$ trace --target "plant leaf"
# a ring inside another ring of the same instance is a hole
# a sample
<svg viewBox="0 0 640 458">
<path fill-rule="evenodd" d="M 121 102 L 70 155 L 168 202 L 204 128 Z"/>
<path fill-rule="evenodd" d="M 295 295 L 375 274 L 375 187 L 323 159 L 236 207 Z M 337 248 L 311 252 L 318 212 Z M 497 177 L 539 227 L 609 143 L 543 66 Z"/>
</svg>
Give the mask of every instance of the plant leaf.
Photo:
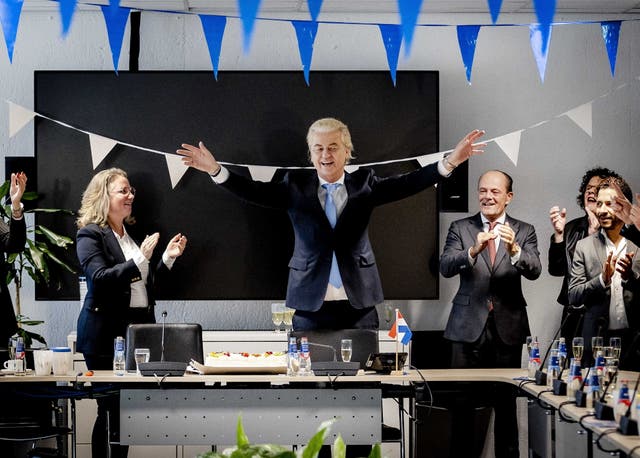
<svg viewBox="0 0 640 458">
<path fill-rule="evenodd" d="M 239 415 L 237 424 L 237 428 L 236 439 L 238 448 L 244 447 L 249 445 L 249 440 L 244 431 L 242 423 L 242 417 L 243 416 Z"/>
<path fill-rule="evenodd" d="M 71 245 L 74 243 L 72 239 L 68 237 L 58 234 L 52 231 L 46 227 L 41 225 L 36 225 L 36 233 L 44 235 L 49 241 L 51 243 L 58 247 L 65 248 L 69 245 Z"/>
<path fill-rule="evenodd" d="M 340 434 L 338 434 L 338 436 L 335 440 L 333 446 L 333 451 L 332 458 L 346 458 L 346 445 Z"/>
<path fill-rule="evenodd" d="M 375 443 L 377 444 L 374 444 L 368 458 L 382 458 L 381 447 L 379 443 Z"/>
<path fill-rule="evenodd" d="M 316 458 L 318 455 L 326 437 L 332 424 L 333 424 L 334 420 L 329 420 L 322 423 L 321 424 L 317 431 L 312 437 L 302 451 L 302 458 Z"/>
</svg>

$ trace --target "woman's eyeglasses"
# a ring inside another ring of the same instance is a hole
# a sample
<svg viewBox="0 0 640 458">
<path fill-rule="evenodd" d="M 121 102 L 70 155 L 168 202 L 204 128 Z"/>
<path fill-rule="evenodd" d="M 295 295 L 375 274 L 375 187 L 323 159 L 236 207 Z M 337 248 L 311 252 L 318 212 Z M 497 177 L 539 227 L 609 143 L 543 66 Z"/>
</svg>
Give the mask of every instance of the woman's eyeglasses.
<svg viewBox="0 0 640 458">
<path fill-rule="evenodd" d="M 127 194 L 135 195 L 136 193 L 136 189 L 133 187 L 126 187 L 121 189 L 112 191 L 112 193 L 118 193 L 124 195 L 129 195 Z"/>
</svg>

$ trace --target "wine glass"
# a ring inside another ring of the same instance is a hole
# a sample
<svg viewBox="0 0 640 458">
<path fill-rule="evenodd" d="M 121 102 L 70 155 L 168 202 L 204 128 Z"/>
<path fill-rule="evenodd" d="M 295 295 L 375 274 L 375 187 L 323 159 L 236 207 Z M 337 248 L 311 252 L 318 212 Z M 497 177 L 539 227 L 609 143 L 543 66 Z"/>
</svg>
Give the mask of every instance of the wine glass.
<svg viewBox="0 0 640 458">
<path fill-rule="evenodd" d="M 603 350 L 603 337 L 601 336 L 595 336 L 591 338 L 592 349 L 593 359 L 595 360 L 597 356 L 598 352 Z"/>
<path fill-rule="evenodd" d="M 135 348 L 134 352 L 134 356 L 136 365 L 136 371 L 137 375 L 141 375 L 139 365 L 141 363 L 148 363 L 150 359 L 150 348 Z"/>
<path fill-rule="evenodd" d="M 293 316 L 295 312 L 295 309 L 288 307 L 284 307 L 283 317 L 283 321 L 285 328 L 290 329 L 291 329 Z"/>
<path fill-rule="evenodd" d="M 574 337 L 572 341 L 572 350 L 573 354 L 576 359 L 582 360 L 582 358 L 584 350 L 584 338 L 582 337 Z"/>
<path fill-rule="evenodd" d="M 284 320 L 284 315 L 285 307 L 283 303 L 271 303 L 271 311 L 272 321 L 275 327 L 274 333 L 280 333 L 280 327 Z"/>
<path fill-rule="evenodd" d="M 616 360 L 620 358 L 621 350 L 621 338 L 619 337 L 611 337 L 609 342 L 611 349 L 612 347 L 613 356 Z"/>
<path fill-rule="evenodd" d="M 341 342 L 341 353 L 342 361 L 345 362 L 349 362 L 351 361 L 352 353 L 352 340 L 350 339 L 342 339 Z"/>
<path fill-rule="evenodd" d="M 388 304 L 385 304 L 383 308 L 384 313 L 384 317 L 387 327 L 390 328 L 390 324 L 393 317 L 394 311 L 394 307 Z"/>
</svg>

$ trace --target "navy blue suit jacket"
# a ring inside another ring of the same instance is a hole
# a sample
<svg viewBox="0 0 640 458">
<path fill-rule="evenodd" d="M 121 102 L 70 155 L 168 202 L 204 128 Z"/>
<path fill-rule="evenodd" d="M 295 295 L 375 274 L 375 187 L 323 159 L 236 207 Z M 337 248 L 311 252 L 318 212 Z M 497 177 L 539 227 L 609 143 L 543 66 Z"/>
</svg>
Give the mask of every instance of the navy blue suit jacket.
<svg viewBox="0 0 640 458">
<path fill-rule="evenodd" d="M 9 286 L 6 282 L 8 271 L 6 262 L 0 262 L 0 303 L 0 339 L 0 347 L 7 347 L 8 339 L 18 330 L 14 308 L 9 291 Z M 11 218 L 9 225 L 0 220 L 0 251 L 3 253 L 18 253 L 23 251 L 26 241 L 26 228 L 25 217 L 18 220 Z"/>
<path fill-rule="evenodd" d="M 331 228 L 318 197 L 319 179 L 315 170 L 295 170 L 287 172 L 281 181 L 267 183 L 254 181 L 231 172 L 229 179 L 220 186 L 246 201 L 262 206 L 286 210 L 292 224 L 295 238 L 293 253 L 290 259 L 286 302 L 289 307 L 304 311 L 317 311 L 322 305 L 328 284 L 332 255 L 334 250 L 348 300 L 354 308 L 360 309 L 374 306 L 383 301 L 383 292 L 374 254 L 368 236 L 368 226 L 373 209 L 377 206 L 405 198 L 421 191 L 436 183 L 441 177 L 435 163 L 412 172 L 388 177 L 378 177 L 372 170 L 362 168 L 352 173 L 345 173 L 344 183 L 348 196 L 347 202 L 337 221 L 335 228 Z"/>
<path fill-rule="evenodd" d="M 90 224 L 80 229 L 77 234 L 77 255 L 86 278 L 88 291 L 77 324 L 77 351 L 96 356 L 113 356 L 113 343 L 115 336 L 126 336 L 126 327 L 131 324 L 130 313 L 131 283 L 141 280 L 141 273 L 133 260 L 126 260 L 118 242 L 110 226 L 102 228 L 95 224 Z M 135 322 L 155 322 L 153 290 L 154 275 L 170 271 L 160 259 L 155 270 L 150 267 L 149 276 L 147 280 L 147 290 L 149 305 L 143 317 Z"/>
</svg>

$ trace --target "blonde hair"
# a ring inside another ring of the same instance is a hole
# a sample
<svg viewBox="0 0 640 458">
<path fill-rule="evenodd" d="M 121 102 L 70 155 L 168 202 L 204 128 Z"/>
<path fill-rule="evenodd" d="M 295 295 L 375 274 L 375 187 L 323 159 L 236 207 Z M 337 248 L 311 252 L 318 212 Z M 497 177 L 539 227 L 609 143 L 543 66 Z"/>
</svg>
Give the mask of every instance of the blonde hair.
<svg viewBox="0 0 640 458">
<path fill-rule="evenodd" d="M 109 186 L 116 178 L 121 177 L 128 179 L 126 172 L 118 168 L 111 168 L 102 171 L 94 175 L 82 195 L 81 206 L 78 212 L 79 216 L 76 222 L 78 229 L 93 223 L 105 228 L 108 223 L 108 216 L 110 203 L 109 192 Z M 135 219 L 130 216 L 125 219 L 126 224 L 135 224 Z"/>
<path fill-rule="evenodd" d="M 306 137 L 310 155 L 310 148 L 311 136 L 316 133 L 323 133 L 339 131 L 341 134 L 341 139 L 348 151 L 347 158 L 347 163 L 354 159 L 353 152 L 354 148 L 349 130 L 346 124 L 339 120 L 334 118 L 322 118 L 312 123 L 308 130 L 307 137 Z"/>
</svg>

